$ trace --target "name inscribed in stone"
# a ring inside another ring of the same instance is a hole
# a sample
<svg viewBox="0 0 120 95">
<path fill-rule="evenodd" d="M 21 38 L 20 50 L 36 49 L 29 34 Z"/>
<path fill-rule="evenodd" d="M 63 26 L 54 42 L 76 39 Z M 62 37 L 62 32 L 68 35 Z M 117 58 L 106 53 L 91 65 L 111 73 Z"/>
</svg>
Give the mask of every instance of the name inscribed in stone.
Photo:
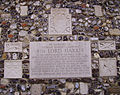
<svg viewBox="0 0 120 95">
<path fill-rule="evenodd" d="M 77 41 L 69 42 L 71 41 L 63 42 L 59 42 L 56 41 L 52 42 L 31 42 L 30 45 L 30 78 L 60 78 L 77 77 L 90 77 L 92 76 L 91 71 L 91 54 L 90 41 L 86 41 L 76 42 Z"/>
</svg>

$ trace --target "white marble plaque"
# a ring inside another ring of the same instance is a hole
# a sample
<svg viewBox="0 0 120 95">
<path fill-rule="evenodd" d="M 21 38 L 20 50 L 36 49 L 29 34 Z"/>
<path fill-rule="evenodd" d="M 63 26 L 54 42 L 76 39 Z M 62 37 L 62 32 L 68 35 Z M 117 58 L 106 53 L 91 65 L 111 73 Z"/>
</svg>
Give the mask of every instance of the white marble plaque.
<svg viewBox="0 0 120 95">
<path fill-rule="evenodd" d="M 31 94 L 34 95 L 41 95 L 42 88 L 41 84 L 33 84 L 31 88 Z"/>
<path fill-rule="evenodd" d="M 116 46 L 115 41 L 98 41 L 98 46 L 99 50 L 116 50 Z"/>
<path fill-rule="evenodd" d="M 4 65 L 4 78 L 22 78 L 22 61 L 20 60 L 5 60 Z"/>
<path fill-rule="evenodd" d="M 116 62 L 116 58 L 100 58 L 99 61 L 99 68 L 100 76 L 117 76 L 117 69 Z"/>
<path fill-rule="evenodd" d="M 94 5 L 95 13 L 96 16 L 103 16 L 102 10 L 101 6 L 97 5 Z"/>
<path fill-rule="evenodd" d="M 20 14 L 21 16 L 25 16 L 28 15 L 28 6 L 22 6 L 20 7 L 21 11 Z"/>
<path fill-rule="evenodd" d="M 72 34 L 71 23 L 71 14 L 69 14 L 69 9 L 65 8 L 52 8 L 51 10 L 51 14 L 49 16 L 49 34 Z"/>
<path fill-rule="evenodd" d="M 80 82 L 80 93 L 83 94 L 88 94 L 88 83 L 86 83 Z"/>
<path fill-rule="evenodd" d="M 5 42 L 4 47 L 4 52 L 22 52 L 22 42 Z"/>
<path fill-rule="evenodd" d="M 56 41 L 52 42 L 31 42 L 30 45 L 30 78 L 60 78 L 77 77 L 91 77 L 91 54 L 90 41 L 74 41 L 70 42 L 70 41 L 65 42 L 61 42 Z"/>
</svg>

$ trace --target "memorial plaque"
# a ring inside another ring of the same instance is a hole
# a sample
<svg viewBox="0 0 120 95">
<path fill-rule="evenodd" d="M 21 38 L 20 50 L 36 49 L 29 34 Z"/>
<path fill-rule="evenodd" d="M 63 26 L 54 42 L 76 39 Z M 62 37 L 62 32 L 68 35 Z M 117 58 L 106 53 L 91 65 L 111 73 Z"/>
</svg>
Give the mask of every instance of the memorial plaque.
<svg viewBox="0 0 120 95">
<path fill-rule="evenodd" d="M 56 41 L 52 42 L 31 42 L 30 45 L 30 78 L 60 78 L 77 77 L 90 77 L 92 76 L 91 71 L 91 54 L 90 41 L 75 41 L 69 42 L 71 41 L 63 42 L 59 42 Z"/>
<path fill-rule="evenodd" d="M 116 46 L 115 41 L 98 41 L 98 44 L 99 50 L 116 50 Z"/>
<path fill-rule="evenodd" d="M 99 65 L 100 76 L 117 76 L 117 71 L 116 58 L 100 58 L 99 60 L 99 64 L 100 66 Z"/>
<path fill-rule="evenodd" d="M 4 48 L 5 46 L 4 52 L 22 52 L 22 42 L 5 42 Z"/>
<path fill-rule="evenodd" d="M 49 34 L 72 34 L 71 23 L 71 14 L 69 14 L 69 9 L 65 8 L 59 8 L 61 9 L 56 8 L 52 8 L 54 9 L 51 9 L 51 14 L 49 16 Z"/>
<path fill-rule="evenodd" d="M 22 78 L 22 61 L 20 60 L 5 60 L 4 65 L 4 78 Z"/>
</svg>

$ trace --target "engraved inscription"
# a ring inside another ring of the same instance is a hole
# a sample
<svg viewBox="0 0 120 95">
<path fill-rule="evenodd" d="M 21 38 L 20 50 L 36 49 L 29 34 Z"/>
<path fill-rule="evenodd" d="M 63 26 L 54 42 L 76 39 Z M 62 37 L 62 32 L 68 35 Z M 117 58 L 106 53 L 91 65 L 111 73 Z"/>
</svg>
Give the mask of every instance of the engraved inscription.
<svg viewBox="0 0 120 95">
<path fill-rule="evenodd" d="M 70 42 L 71 41 L 65 42 L 58 42 L 54 41 L 56 42 L 31 42 L 30 45 L 30 78 L 54 78 L 71 77 L 91 77 L 91 55 L 90 42 L 88 41 L 74 42 L 76 41 Z"/>
</svg>

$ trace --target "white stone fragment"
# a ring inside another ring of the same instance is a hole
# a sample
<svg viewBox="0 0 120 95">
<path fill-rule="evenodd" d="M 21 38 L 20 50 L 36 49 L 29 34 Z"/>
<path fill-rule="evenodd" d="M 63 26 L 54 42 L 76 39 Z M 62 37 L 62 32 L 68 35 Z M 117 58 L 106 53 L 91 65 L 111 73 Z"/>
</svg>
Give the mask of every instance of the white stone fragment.
<svg viewBox="0 0 120 95">
<path fill-rule="evenodd" d="M 88 94 L 88 84 L 86 83 L 80 82 L 80 93 L 83 94 Z"/>
<path fill-rule="evenodd" d="M 46 9 L 50 9 L 51 7 L 51 5 L 47 4 L 46 7 Z"/>
<path fill-rule="evenodd" d="M 26 31 L 22 30 L 19 32 L 19 36 L 25 36 L 29 33 Z"/>
<path fill-rule="evenodd" d="M 11 24 L 10 27 L 12 29 L 16 29 L 17 27 L 17 25 L 15 24 Z"/>
<path fill-rule="evenodd" d="M 37 16 L 34 14 L 32 14 L 31 17 L 31 19 L 35 19 Z"/>
<path fill-rule="evenodd" d="M 76 9 L 76 13 L 81 13 L 82 11 L 78 9 Z"/>
<path fill-rule="evenodd" d="M 95 13 L 96 16 L 103 16 L 102 10 L 101 6 L 97 5 L 94 5 Z"/>
<path fill-rule="evenodd" d="M 40 5 L 40 1 L 36 1 L 33 5 L 38 6 Z"/>
<path fill-rule="evenodd" d="M 12 57 L 15 61 L 18 57 L 16 53 L 13 53 L 12 56 Z"/>
<path fill-rule="evenodd" d="M 20 6 L 21 11 L 20 15 L 23 16 L 27 16 L 28 14 L 28 6 Z"/>
<path fill-rule="evenodd" d="M 94 40 L 98 40 L 98 38 L 91 38 L 89 39 L 93 41 Z"/>
<path fill-rule="evenodd" d="M 20 93 L 19 92 L 15 92 L 15 95 L 20 95 Z"/>
</svg>

